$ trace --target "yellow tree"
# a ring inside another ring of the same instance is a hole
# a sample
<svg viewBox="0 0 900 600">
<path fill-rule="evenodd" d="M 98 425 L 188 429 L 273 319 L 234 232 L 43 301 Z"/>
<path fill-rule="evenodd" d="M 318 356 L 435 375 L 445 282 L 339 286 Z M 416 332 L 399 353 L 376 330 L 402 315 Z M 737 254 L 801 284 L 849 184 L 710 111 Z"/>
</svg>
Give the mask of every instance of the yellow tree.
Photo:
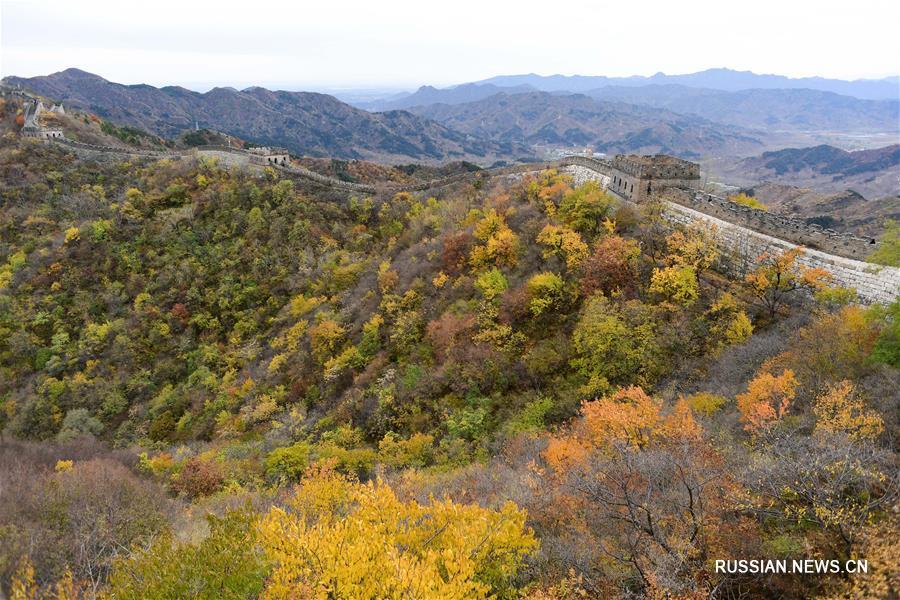
<svg viewBox="0 0 900 600">
<path fill-rule="evenodd" d="M 287 510 L 275 506 L 260 522 L 259 531 L 262 548 L 274 568 L 260 597 L 269 599 L 308 598 L 418 598 L 429 599 L 518 597 L 513 581 L 525 557 L 537 548 L 538 542 L 525 524 L 525 513 L 509 501 L 498 510 L 434 499 L 425 504 L 400 500 L 384 482 L 361 484 L 325 468 L 310 473 L 297 490 Z"/>
<path fill-rule="evenodd" d="M 701 273 L 710 267 L 719 255 L 716 243 L 716 235 L 717 229 L 715 225 L 709 225 L 708 228 L 691 227 L 683 231 L 675 231 L 667 237 L 666 242 L 668 252 L 667 263 L 682 267 L 692 267 L 697 273 Z"/>
<path fill-rule="evenodd" d="M 867 527 L 862 534 L 862 542 L 854 558 L 865 559 L 870 570 L 866 573 L 858 573 L 851 577 L 843 578 L 835 589 L 824 597 L 824 600 L 867 600 L 875 598 L 897 598 L 900 594 L 900 570 L 896 569 L 897 558 L 900 554 L 900 519 L 894 514 L 886 517 L 883 521 Z"/>
<path fill-rule="evenodd" d="M 690 266 L 670 266 L 661 269 L 657 268 L 653 271 L 649 288 L 650 292 L 659 296 L 669 303 L 685 307 L 692 305 L 699 297 L 700 293 L 696 270 Z"/>
<path fill-rule="evenodd" d="M 846 433 L 851 439 L 860 440 L 870 440 L 876 438 L 884 429 L 884 423 L 880 415 L 875 411 L 867 409 L 860 398 L 854 392 L 854 386 L 850 381 L 844 380 L 831 387 L 816 399 L 813 409 L 816 416 L 816 431 L 839 432 Z"/>
<path fill-rule="evenodd" d="M 558 256 L 565 260 L 567 268 L 571 270 L 577 268 L 589 253 L 589 248 L 577 232 L 567 227 L 547 224 L 537 236 L 537 242 L 547 247 L 543 252 L 543 257 Z"/>
<path fill-rule="evenodd" d="M 544 455 L 549 464 L 561 472 L 581 462 L 595 451 L 608 451 L 617 443 L 637 450 L 648 448 L 656 442 L 664 440 L 696 440 L 700 438 L 701 428 L 694 418 L 688 402 L 682 399 L 665 415 L 662 402 L 650 396 L 640 386 L 629 386 L 597 400 L 583 403 L 580 412 L 581 417 L 565 435 L 551 437 Z"/>
<path fill-rule="evenodd" d="M 474 247 L 470 255 L 470 262 L 477 271 L 491 265 L 512 267 L 516 265 L 519 253 L 520 243 L 517 235 L 509 228 L 503 216 L 494 209 L 490 209 L 485 213 L 483 218 L 476 223 L 473 235 L 483 243 Z"/>
<path fill-rule="evenodd" d="M 769 311 L 773 317 L 785 301 L 788 295 L 799 290 L 814 291 L 823 289 L 832 276 L 824 269 L 807 267 L 798 262 L 803 253 L 801 248 L 794 248 L 780 254 L 765 252 L 757 260 L 757 268 L 746 276 L 746 281 L 755 295 Z"/>
</svg>

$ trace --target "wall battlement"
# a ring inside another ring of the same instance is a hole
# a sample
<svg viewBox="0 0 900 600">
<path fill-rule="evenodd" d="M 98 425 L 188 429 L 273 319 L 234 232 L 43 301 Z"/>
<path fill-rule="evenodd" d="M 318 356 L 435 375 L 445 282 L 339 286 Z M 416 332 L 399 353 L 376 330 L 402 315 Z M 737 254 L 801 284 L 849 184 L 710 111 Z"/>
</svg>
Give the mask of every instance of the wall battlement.
<svg viewBox="0 0 900 600">
<path fill-rule="evenodd" d="M 796 220 L 749 208 L 719 197 L 690 189 L 671 187 L 661 190 L 655 198 L 662 202 L 662 217 L 673 226 L 691 226 L 700 225 L 716 232 L 714 236 L 721 253 L 718 269 L 741 278 L 752 269 L 758 257 L 765 252 L 782 252 L 801 246 L 805 251 L 798 261 L 805 266 L 824 269 L 831 274 L 833 284 L 854 289 L 862 303 L 892 303 L 900 294 L 900 268 L 890 267 L 864 262 L 864 258 L 878 247 L 872 240 L 824 229 Z M 593 168 L 599 165 L 579 161 L 570 161 L 561 167 L 571 174 L 576 184 L 608 179 L 608 175 L 601 170 Z M 638 206 L 634 201 L 615 193 L 624 202 Z"/>
<path fill-rule="evenodd" d="M 664 191 L 662 196 L 666 199 L 735 224 L 741 225 L 760 232 L 804 246 L 840 256 L 863 260 L 877 248 L 877 241 L 872 238 L 863 238 L 850 233 L 840 232 L 793 218 L 775 214 L 741 205 L 724 198 L 700 191 L 669 188 Z"/>
<path fill-rule="evenodd" d="M 646 156 L 642 155 L 616 155 L 612 161 L 612 167 L 622 172 L 637 178 L 649 180 L 655 179 L 672 180 L 681 180 L 700 179 L 700 170 L 699 165 L 676 157 L 660 154 Z"/>
<path fill-rule="evenodd" d="M 662 198 L 739 225 L 800 245 L 845 257 L 862 260 L 877 249 L 879 243 L 874 239 L 829 229 L 797 219 L 755 209 L 733 202 L 728 199 L 694 189 L 699 180 L 694 178 L 661 180 L 634 179 L 641 194 L 630 193 L 630 180 L 618 175 L 621 171 L 615 168 L 616 160 L 606 161 L 583 157 L 569 157 L 559 161 L 563 167 L 574 167 L 588 170 L 592 173 L 580 173 L 576 178 L 576 184 L 589 179 L 604 183 L 598 175 L 615 180 L 623 179 L 624 185 L 609 184 L 606 189 L 625 199 L 638 203 L 655 198 Z M 648 194 L 645 186 L 651 187 Z"/>
</svg>

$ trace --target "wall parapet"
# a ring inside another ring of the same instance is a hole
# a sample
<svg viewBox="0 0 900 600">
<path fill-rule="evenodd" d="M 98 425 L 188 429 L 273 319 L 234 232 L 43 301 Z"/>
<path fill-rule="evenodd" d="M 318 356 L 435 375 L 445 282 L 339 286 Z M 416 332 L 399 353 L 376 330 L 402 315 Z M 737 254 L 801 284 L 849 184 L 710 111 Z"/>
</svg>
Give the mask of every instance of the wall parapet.
<svg viewBox="0 0 900 600">
<path fill-rule="evenodd" d="M 665 199 L 719 218 L 725 221 L 804 246 L 848 258 L 863 260 L 879 246 L 876 240 L 807 223 L 802 220 L 748 207 L 718 196 L 700 191 L 669 188 L 662 194 Z"/>
<path fill-rule="evenodd" d="M 831 275 L 831 284 L 856 290 L 858 302 L 865 304 L 881 303 L 889 304 L 897 299 L 900 292 L 900 268 L 878 265 L 803 246 L 717 217 L 673 201 L 664 201 L 662 217 L 672 225 L 689 227 L 701 224 L 712 231 L 720 252 L 717 269 L 741 279 L 755 267 L 758 257 L 767 252 L 781 253 L 800 247 L 803 251 L 797 260 L 800 264 L 809 268 L 821 268 Z"/>
</svg>

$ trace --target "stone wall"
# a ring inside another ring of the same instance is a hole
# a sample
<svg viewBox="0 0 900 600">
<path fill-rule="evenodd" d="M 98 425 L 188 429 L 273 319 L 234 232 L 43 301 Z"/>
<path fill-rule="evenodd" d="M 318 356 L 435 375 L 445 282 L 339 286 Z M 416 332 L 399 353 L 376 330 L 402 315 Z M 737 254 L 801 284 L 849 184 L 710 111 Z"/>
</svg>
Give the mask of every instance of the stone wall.
<svg viewBox="0 0 900 600">
<path fill-rule="evenodd" d="M 638 164 L 624 163 L 620 160 L 610 162 L 605 160 L 574 156 L 562 159 L 557 163 L 574 177 L 577 186 L 588 180 L 598 181 L 604 189 L 608 189 L 619 197 L 637 203 L 641 203 L 668 188 L 679 188 L 692 189 L 698 186 L 699 180 L 691 170 L 684 178 L 675 177 L 683 170 L 675 168 L 654 167 L 653 171 L 656 175 L 643 180 L 638 174 L 649 168 Z M 617 168 L 615 164 L 623 164 L 627 166 L 625 170 Z"/>
<path fill-rule="evenodd" d="M 780 253 L 803 245 L 805 251 L 798 261 L 806 266 L 824 269 L 832 275 L 834 284 L 855 289 L 862 303 L 892 303 L 900 294 L 900 269 L 878 265 L 814 248 L 803 239 L 840 252 L 862 253 L 862 247 L 870 252 L 876 247 L 863 238 L 814 228 L 804 223 L 744 207 L 724 199 L 691 190 L 668 189 L 663 195 L 663 218 L 674 225 L 688 226 L 696 224 L 715 225 L 716 239 L 721 252 L 718 269 L 735 277 L 742 277 L 752 269 L 758 256 L 768 251 Z M 601 181 L 605 175 L 579 164 L 564 167 L 578 185 L 589 180 Z M 801 243 L 788 242 L 785 237 L 796 237 Z M 697 202 L 697 209 L 688 205 Z M 765 233 L 766 228 L 777 235 Z M 621 200 L 637 205 L 620 196 Z"/>
<path fill-rule="evenodd" d="M 665 199 L 739 225 L 811 248 L 849 258 L 863 259 L 876 249 L 876 240 L 823 228 L 814 224 L 808 224 L 804 221 L 751 208 L 708 193 L 690 190 L 670 189 L 664 193 Z"/>
<path fill-rule="evenodd" d="M 878 246 L 876 240 L 829 229 L 797 219 L 750 208 L 715 195 L 691 189 L 696 180 L 668 180 L 650 181 L 653 193 L 641 195 L 626 193 L 614 182 L 618 179 L 616 171 L 602 164 L 596 169 L 579 163 L 564 167 L 578 185 L 590 179 L 603 184 L 613 174 L 608 189 L 622 199 L 639 203 L 650 197 L 662 197 L 667 200 L 719 218 L 725 221 L 801 245 L 835 255 L 861 260 L 871 254 Z"/>
<path fill-rule="evenodd" d="M 718 218 L 673 202 L 666 202 L 662 216 L 671 223 L 686 226 L 698 223 L 715 226 L 715 237 L 721 253 L 718 269 L 735 277 L 742 277 L 753 269 L 756 258 L 766 252 L 782 253 L 799 245 Z M 832 275 L 834 285 L 855 289 L 861 302 L 867 304 L 878 303 L 891 304 L 900 294 L 900 268 L 881 266 L 824 252 L 806 247 L 797 262 L 813 268 L 822 268 Z"/>
</svg>

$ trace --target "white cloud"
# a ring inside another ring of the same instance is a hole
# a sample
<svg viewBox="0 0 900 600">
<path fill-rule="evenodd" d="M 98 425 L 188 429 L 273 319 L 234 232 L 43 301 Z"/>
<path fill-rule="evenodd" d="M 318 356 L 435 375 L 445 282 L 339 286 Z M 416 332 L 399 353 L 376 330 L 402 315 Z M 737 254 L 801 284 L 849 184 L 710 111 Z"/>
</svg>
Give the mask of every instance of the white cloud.
<svg viewBox="0 0 900 600">
<path fill-rule="evenodd" d="M 305 2 L 271 1 L 219 2 L 158 0 L 153 2 L 2 0 L 0 4 L 0 73 L 33 76 L 76 66 L 122 83 L 181 84 L 201 89 L 216 85 L 267 85 L 294 89 L 330 86 L 413 86 L 425 83 L 441 85 L 521 72 L 620 75 L 690 72 L 718 66 L 795 76 L 818 75 L 843 78 L 876 77 L 900 73 L 900 4 L 893 0 L 821 1 L 814 3 L 765 0 L 738 3 L 720 0 L 672 1 L 523 1 L 459 0 L 455 2 L 343 0 L 339 2 Z"/>
</svg>

